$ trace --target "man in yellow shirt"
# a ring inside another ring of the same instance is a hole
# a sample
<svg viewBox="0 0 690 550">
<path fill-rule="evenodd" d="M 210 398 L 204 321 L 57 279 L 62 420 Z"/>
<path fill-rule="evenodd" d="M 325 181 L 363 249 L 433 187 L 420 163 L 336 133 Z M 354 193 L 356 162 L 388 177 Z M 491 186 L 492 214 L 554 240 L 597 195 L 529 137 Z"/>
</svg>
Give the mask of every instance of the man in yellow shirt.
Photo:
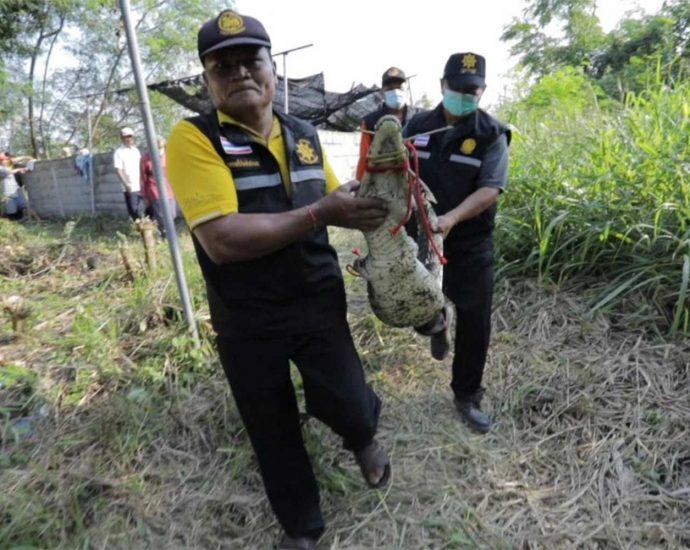
<svg viewBox="0 0 690 550">
<path fill-rule="evenodd" d="M 259 20 L 226 10 L 203 25 L 198 34 L 198 49 L 209 94 L 217 111 L 182 121 L 173 130 L 168 141 L 168 169 L 170 181 L 193 236 L 194 245 L 205 281 L 220 359 L 257 457 L 269 501 L 285 533 L 278 548 L 313 548 L 324 529 L 318 487 L 301 436 L 298 407 L 290 375 L 291 360 L 302 375 L 307 411 L 343 437 L 345 447 L 352 451 L 368 484 L 376 488 L 385 485 L 390 475 L 389 459 L 375 438 L 381 400 L 367 384 L 347 323 L 344 285 L 334 249 L 328 243 L 327 225 L 366 230 L 377 228 L 387 215 L 382 201 L 353 197 L 356 181 L 341 186 L 324 156 L 315 128 L 299 119 L 273 111 L 276 78 L 269 37 Z"/>
</svg>

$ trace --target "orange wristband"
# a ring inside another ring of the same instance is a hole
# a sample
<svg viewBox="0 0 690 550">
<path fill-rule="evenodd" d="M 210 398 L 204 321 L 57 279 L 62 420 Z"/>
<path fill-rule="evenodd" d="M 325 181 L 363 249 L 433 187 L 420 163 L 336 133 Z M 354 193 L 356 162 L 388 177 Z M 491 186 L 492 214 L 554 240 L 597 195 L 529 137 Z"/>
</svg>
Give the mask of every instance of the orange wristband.
<svg viewBox="0 0 690 550">
<path fill-rule="evenodd" d="M 318 221 L 316 216 L 311 206 L 307 206 L 307 212 L 312 224 L 312 228 L 314 232 L 318 230 Z"/>
</svg>

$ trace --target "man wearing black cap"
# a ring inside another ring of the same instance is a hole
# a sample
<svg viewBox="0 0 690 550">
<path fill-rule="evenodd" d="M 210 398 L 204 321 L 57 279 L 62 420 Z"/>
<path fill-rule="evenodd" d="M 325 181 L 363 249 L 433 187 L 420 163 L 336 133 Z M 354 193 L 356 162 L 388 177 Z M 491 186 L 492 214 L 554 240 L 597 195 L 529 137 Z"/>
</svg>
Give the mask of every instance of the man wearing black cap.
<svg viewBox="0 0 690 550">
<path fill-rule="evenodd" d="M 446 307 L 445 325 L 432 328 L 431 343 L 432 356 L 440 360 L 447 356 L 450 346 L 450 331 L 453 312 L 456 318 L 451 385 L 456 407 L 464 421 L 474 430 L 484 434 L 491 428 L 491 419 L 480 407 L 483 390 L 481 384 L 490 338 L 494 267 L 493 239 L 492 235 L 498 197 L 506 189 L 508 173 L 508 147 L 511 135 L 509 129 L 477 107 L 485 88 L 485 59 L 477 53 L 454 53 L 447 61 L 441 83 L 444 100 L 435 109 L 416 115 L 404 129 L 404 136 L 412 138 L 419 155 L 421 179 L 429 186 L 437 201 L 438 229 L 444 233 L 444 254 L 449 262 L 444 268 L 443 287 L 451 303 Z"/>
<path fill-rule="evenodd" d="M 301 372 L 307 412 L 324 422 L 343 438 L 345 447 L 352 451 L 368 484 L 383 487 L 390 475 L 389 458 L 375 439 L 381 400 L 367 384 L 347 323 L 344 285 L 335 250 L 328 244 L 327 225 L 366 230 L 376 228 L 386 218 L 385 202 L 352 196 L 357 182 L 340 185 L 323 153 L 316 130 L 304 121 L 272 110 L 276 81 L 275 65 L 270 56 L 270 39 L 259 20 L 227 10 L 203 25 L 198 34 L 198 49 L 209 94 L 217 111 L 180 122 L 168 139 L 168 170 L 171 184 L 189 226 L 205 282 L 221 362 L 256 455 L 269 501 L 285 533 L 279 548 L 313 548 L 324 529 L 316 480 L 302 439 L 297 402 L 290 375 L 291 361 Z"/>
<path fill-rule="evenodd" d="M 381 93 L 383 102 L 380 108 L 370 113 L 363 118 L 361 124 L 361 134 L 359 158 L 356 173 L 356 179 L 361 182 L 366 169 L 366 157 L 373 138 L 373 131 L 378 120 L 385 115 L 392 114 L 396 116 L 404 126 L 416 111 L 406 104 L 408 95 L 406 88 L 407 79 L 405 73 L 397 67 L 391 67 L 382 74 Z"/>
</svg>

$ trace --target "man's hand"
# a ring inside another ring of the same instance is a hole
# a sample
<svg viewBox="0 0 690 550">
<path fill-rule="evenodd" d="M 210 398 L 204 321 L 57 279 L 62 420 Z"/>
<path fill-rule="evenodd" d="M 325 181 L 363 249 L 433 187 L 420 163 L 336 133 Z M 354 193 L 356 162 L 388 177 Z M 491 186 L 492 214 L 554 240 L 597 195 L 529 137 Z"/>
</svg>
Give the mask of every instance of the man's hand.
<svg viewBox="0 0 690 550">
<path fill-rule="evenodd" d="M 445 239 L 452 228 L 454 224 L 451 218 L 446 215 L 442 215 L 437 217 L 437 226 L 434 230 L 434 232 L 441 233 L 443 234 L 443 238 Z"/>
<path fill-rule="evenodd" d="M 131 192 L 131 184 L 128 177 L 125 173 L 123 169 L 119 168 L 116 168 L 116 173 L 121 182 L 122 182 L 125 192 Z"/>
<path fill-rule="evenodd" d="M 443 232 L 444 239 L 448 233 L 454 226 L 477 216 L 493 205 L 498 199 L 500 192 L 499 188 L 485 187 L 480 187 L 467 197 L 455 208 L 438 217 L 438 232 Z"/>
<path fill-rule="evenodd" d="M 385 200 L 374 198 L 361 198 L 355 196 L 355 192 L 359 186 L 359 182 L 352 180 L 320 200 L 312 206 L 316 217 L 320 224 L 337 226 L 365 231 L 375 230 L 384 220 L 388 210 Z"/>
</svg>

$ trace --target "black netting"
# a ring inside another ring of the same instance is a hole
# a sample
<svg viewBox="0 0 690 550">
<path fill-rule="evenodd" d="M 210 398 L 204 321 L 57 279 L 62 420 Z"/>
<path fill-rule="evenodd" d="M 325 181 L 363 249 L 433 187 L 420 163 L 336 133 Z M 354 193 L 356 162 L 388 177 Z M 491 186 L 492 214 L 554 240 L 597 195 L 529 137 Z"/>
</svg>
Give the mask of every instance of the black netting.
<svg viewBox="0 0 690 550">
<path fill-rule="evenodd" d="M 358 128 L 363 117 L 378 107 L 378 102 L 374 93 L 378 88 L 359 85 L 344 93 L 325 92 L 323 73 L 319 73 L 305 78 L 288 80 L 289 113 L 322 128 L 343 131 L 352 131 Z M 201 75 L 153 84 L 147 88 L 160 92 L 186 108 L 197 113 L 205 113 L 212 109 Z M 284 79 L 279 76 L 274 105 L 277 110 L 284 110 Z"/>
</svg>

